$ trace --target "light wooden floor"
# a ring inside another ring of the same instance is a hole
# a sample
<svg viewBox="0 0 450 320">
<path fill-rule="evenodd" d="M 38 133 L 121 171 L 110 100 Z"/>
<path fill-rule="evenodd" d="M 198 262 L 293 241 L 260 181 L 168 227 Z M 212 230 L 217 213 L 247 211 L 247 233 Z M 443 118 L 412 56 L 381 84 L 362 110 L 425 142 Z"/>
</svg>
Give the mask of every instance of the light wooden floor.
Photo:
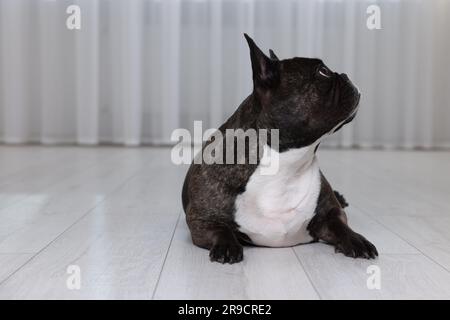
<svg viewBox="0 0 450 320">
<path fill-rule="evenodd" d="M 104 299 L 169 299 L 357 299 L 450 298 L 450 152 L 336 151 L 320 149 L 319 156 L 323 171 L 334 187 L 345 195 L 350 204 L 348 211 L 351 226 L 376 244 L 381 256 L 375 261 L 346 258 L 325 244 L 314 244 L 282 249 L 258 248 L 244 248 L 244 263 L 232 265 L 210 264 L 207 252 L 192 245 L 181 208 L 180 192 L 186 166 L 174 166 L 170 161 L 170 149 L 159 148 L 20 147 L 0 146 L 0 298 L 13 299 Z M 66 284 L 69 265 L 78 265 L 81 271 L 81 290 L 69 290 Z M 368 276 L 367 267 L 373 264 L 380 268 L 381 290 L 367 288 Z"/>
</svg>

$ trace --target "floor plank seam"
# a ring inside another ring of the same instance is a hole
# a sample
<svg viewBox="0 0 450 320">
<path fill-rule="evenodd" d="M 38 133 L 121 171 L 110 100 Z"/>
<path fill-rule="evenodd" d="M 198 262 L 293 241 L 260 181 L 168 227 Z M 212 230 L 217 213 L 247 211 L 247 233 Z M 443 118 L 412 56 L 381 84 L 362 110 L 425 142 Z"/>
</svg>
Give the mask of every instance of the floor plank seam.
<svg viewBox="0 0 450 320">
<path fill-rule="evenodd" d="M 172 245 L 173 240 L 178 226 L 178 224 L 182 215 L 182 213 L 179 213 L 178 217 L 173 230 L 166 253 L 164 257 L 160 272 L 159 273 L 151 298 L 151 300 L 154 300 L 160 281 L 166 262 L 167 258 L 169 254 L 170 249 Z"/>
<path fill-rule="evenodd" d="M 361 211 L 361 213 L 375 221 L 388 230 L 397 236 L 411 246 L 416 249 L 419 253 L 425 257 L 431 262 L 435 264 L 444 270 L 448 273 L 450 273 L 450 270 L 446 267 L 431 257 L 416 246 L 405 238 L 389 227 L 382 222 L 377 219 L 369 214 L 364 210 L 357 206 L 354 207 Z"/>
<path fill-rule="evenodd" d="M 8 280 L 39 255 L 51 245 L 56 241 L 64 234 L 72 228 L 79 222 L 94 211 L 96 208 L 106 201 L 108 198 L 119 190 L 131 180 L 137 176 L 140 171 L 140 169 L 133 174 L 127 178 L 108 194 L 100 201 L 92 207 L 88 209 L 86 213 L 82 215 L 75 221 L 69 226 L 60 233 L 51 241 L 22 264 L 3 280 L 0 283 L 0 289 Z"/>
<path fill-rule="evenodd" d="M 11 182 L 7 181 L 12 179 L 10 178 L 15 178 L 16 176 L 20 176 L 22 173 L 28 171 L 26 170 L 31 170 L 36 169 L 40 167 L 54 163 L 54 165 L 56 165 L 62 161 L 64 162 L 68 157 L 70 160 L 70 153 L 69 155 L 61 156 L 57 159 L 49 163 L 48 160 L 41 160 L 43 161 L 36 164 L 33 164 L 24 168 L 21 169 L 14 172 L 1 177 L 2 180 L 6 180 L 6 182 L 1 184 L 0 189 L 2 187 L 9 186 L 7 185 Z M 76 152 L 72 152 L 73 154 Z"/>
<path fill-rule="evenodd" d="M 407 195 L 409 198 L 414 199 L 423 195 L 419 192 L 407 189 L 405 189 L 403 184 L 398 182 L 394 179 L 390 179 L 388 180 L 378 174 L 374 174 L 373 171 L 369 171 L 365 168 L 358 167 L 357 165 L 352 168 L 357 171 L 361 175 L 363 175 L 378 182 L 381 186 L 384 183 L 389 182 L 391 186 L 395 189 L 395 191 L 401 190 L 403 195 Z M 348 159 L 346 160 L 338 158 L 339 163 L 345 168 L 348 164 Z M 443 210 L 448 210 L 448 208 L 438 203 L 433 203 L 433 205 Z M 378 167 L 377 169 L 380 171 L 383 171 L 383 168 Z"/>
<path fill-rule="evenodd" d="M 53 181 L 47 185 L 43 187 L 41 191 L 46 190 L 71 177 L 75 175 L 75 173 L 71 172 L 71 173 Z M 10 208 L 32 197 L 28 195 L 16 200 L 4 207 L 0 207 L 0 212 L 1 212 Z M 97 166 L 102 166 L 105 164 L 103 163 L 99 163 L 95 161 L 92 161 L 92 163 L 88 163 L 84 170 L 88 170 L 93 168 Z M 115 155 L 119 154 L 120 155 L 121 154 L 117 153 Z"/>
<path fill-rule="evenodd" d="M 320 300 L 324 300 L 323 299 L 313 281 L 311 277 L 307 271 L 300 258 L 294 249 L 295 248 L 291 248 L 296 258 L 305 274 L 307 278 L 317 295 Z"/>
<path fill-rule="evenodd" d="M 48 165 L 48 161 L 47 159 L 43 159 L 39 161 L 41 162 L 34 163 L 27 165 L 22 168 L 16 170 L 16 171 L 0 176 L 0 179 L 4 180 L 6 179 L 7 180 L 11 178 L 12 177 L 19 175 L 24 171 L 29 170 L 33 168 L 36 168 L 43 165 L 47 163 Z M 55 159 L 55 163 L 64 159 L 57 158 L 59 159 Z M 6 185 L 7 184 L 0 184 L 0 187 L 2 187 Z M 65 157 L 60 157 L 63 158 Z"/>
<path fill-rule="evenodd" d="M 37 252 L 0 252 L 0 256 L 3 255 L 32 255 L 36 253 Z"/>
</svg>

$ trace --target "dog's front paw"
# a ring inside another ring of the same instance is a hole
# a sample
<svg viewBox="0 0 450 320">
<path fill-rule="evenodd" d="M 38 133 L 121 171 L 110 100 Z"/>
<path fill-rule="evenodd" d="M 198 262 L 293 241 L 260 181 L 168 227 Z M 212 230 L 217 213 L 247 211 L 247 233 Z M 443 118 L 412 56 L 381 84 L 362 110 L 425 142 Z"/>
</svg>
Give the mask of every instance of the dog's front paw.
<svg viewBox="0 0 450 320">
<path fill-rule="evenodd" d="M 353 232 L 346 237 L 337 243 L 335 249 L 336 252 L 340 252 L 349 257 L 358 258 L 375 259 L 378 255 L 376 247 L 370 242 L 361 235 L 357 233 Z"/>
<path fill-rule="evenodd" d="M 236 241 L 232 241 L 226 240 L 228 241 L 220 241 L 213 246 L 210 250 L 209 256 L 211 261 L 216 261 L 220 263 L 229 263 L 231 264 L 239 262 L 243 260 L 243 246 Z"/>
</svg>

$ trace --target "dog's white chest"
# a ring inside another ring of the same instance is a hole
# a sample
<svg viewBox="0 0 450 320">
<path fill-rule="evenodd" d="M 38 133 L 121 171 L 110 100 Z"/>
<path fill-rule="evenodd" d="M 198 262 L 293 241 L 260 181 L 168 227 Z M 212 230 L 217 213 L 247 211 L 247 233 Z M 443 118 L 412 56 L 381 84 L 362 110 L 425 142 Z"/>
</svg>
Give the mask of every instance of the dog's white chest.
<svg viewBox="0 0 450 320">
<path fill-rule="evenodd" d="M 320 173 L 318 163 L 314 153 L 314 145 L 303 148 L 291 150 L 278 154 L 279 162 L 278 171 L 274 174 L 262 174 L 262 166 L 260 165 L 251 176 L 246 186 L 246 190 L 236 198 L 235 222 L 240 226 L 239 230 L 249 236 L 253 243 L 262 246 L 279 247 L 290 246 L 310 242 L 312 238 L 306 229 L 309 222 L 314 214 L 320 190 Z"/>
</svg>

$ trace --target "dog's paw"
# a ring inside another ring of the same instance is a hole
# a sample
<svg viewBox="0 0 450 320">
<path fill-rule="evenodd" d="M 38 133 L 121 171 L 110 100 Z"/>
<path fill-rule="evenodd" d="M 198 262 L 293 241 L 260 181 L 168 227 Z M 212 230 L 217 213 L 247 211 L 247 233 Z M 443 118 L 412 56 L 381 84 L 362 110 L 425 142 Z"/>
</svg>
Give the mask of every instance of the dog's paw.
<svg viewBox="0 0 450 320">
<path fill-rule="evenodd" d="M 220 241 L 213 246 L 210 250 L 209 256 L 211 261 L 215 261 L 223 264 L 225 263 L 229 263 L 231 264 L 239 262 L 243 260 L 243 246 L 236 241 Z"/>
<path fill-rule="evenodd" d="M 358 258 L 375 259 L 378 255 L 376 247 L 370 242 L 361 235 L 357 233 L 353 232 L 343 239 L 336 245 L 335 250 L 336 252 L 340 252 L 349 257 Z"/>
</svg>

